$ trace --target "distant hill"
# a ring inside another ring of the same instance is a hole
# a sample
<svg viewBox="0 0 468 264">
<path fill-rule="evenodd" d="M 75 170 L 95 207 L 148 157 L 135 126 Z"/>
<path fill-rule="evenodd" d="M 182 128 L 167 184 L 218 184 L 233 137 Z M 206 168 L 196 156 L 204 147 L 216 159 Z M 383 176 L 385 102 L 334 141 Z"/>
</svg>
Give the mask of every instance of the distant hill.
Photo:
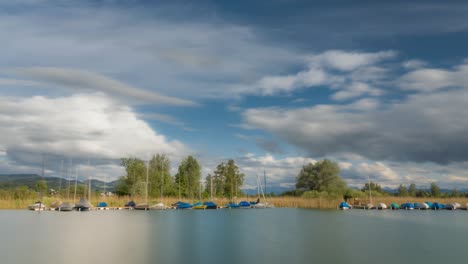
<svg viewBox="0 0 468 264">
<path fill-rule="evenodd" d="M 270 194 L 271 193 L 277 194 L 281 194 L 287 191 L 290 191 L 294 189 L 294 188 L 283 187 L 279 187 L 271 186 L 272 187 L 267 187 L 267 188 L 266 192 Z M 242 190 L 245 194 L 252 195 L 257 195 L 257 188 L 253 188 L 255 189 L 242 189 Z"/>
<path fill-rule="evenodd" d="M 37 182 L 42 179 L 39 175 L 35 174 L 0 174 L 0 189 L 10 189 L 15 188 L 21 186 L 26 186 L 30 188 L 34 188 Z M 65 179 L 57 177 L 44 177 L 44 179 L 47 183 L 48 187 L 57 190 L 59 189 L 61 183 L 62 190 L 68 186 L 69 181 Z M 102 181 L 92 179 L 91 182 L 91 189 L 94 191 L 102 191 L 105 183 L 106 191 L 114 192 L 117 181 L 106 183 Z M 88 182 L 78 181 L 80 185 L 88 184 Z M 70 186 L 74 186 L 74 180 L 70 180 Z"/>
</svg>

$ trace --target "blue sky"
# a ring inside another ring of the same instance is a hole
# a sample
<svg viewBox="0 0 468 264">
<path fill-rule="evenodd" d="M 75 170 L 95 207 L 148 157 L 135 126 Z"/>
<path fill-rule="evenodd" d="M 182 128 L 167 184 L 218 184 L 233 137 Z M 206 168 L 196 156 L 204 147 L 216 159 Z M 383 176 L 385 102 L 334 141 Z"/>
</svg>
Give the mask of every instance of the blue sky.
<svg viewBox="0 0 468 264">
<path fill-rule="evenodd" d="M 112 161 L 125 155 L 147 159 L 151 154 L 164 153 L 170 155 L 174 171 L 182 157 L 193 154 L 201 161 L 204 176 L 222 161 L 233 157 L 247 175 L 245 188 L 255 186 L 255 176 L 266 170 L 272 186 L 291 187 L 302 164 L 325 158 L 336 160 L 342 169 L 342 175 L 350 185 L 361 186 L 368 178 L 390 187 L 414 182 L 422 188 L 434 181 L 447 188 L 464 188 L 468 186 L 468 144 L 466 110 L 468 99 L 468 55 L 465 48 L 468 43 L 468 4 L 461 2 L 419 1 L 413 4 L 402 1 L 260 1 L 253 3 L 245 1 L 163 1 L 156 4 L 150 1 L 70 1 L 25 0 L 0 3 L 0 32 L 2 39 L 0 60 L 0 171 L 8 173 L 40 172 L 41 153 L 48 153 L 48 175 L 60 175 L 60 161 L 74 159 L 80 175 L 110 180 L 122 175 L 122 168 Z M 86 166 L 88 157 L 93 161 L 93 166 Z"/>
</svg>

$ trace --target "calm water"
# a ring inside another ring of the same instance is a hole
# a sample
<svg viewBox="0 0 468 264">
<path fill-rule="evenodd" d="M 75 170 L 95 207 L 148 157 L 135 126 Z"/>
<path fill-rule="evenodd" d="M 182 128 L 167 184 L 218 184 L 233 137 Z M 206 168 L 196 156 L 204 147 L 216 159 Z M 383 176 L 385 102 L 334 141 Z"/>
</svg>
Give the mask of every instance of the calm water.
<svg viewBox="0 0 468 264">
<path fill-rule="evenodd" d="M 468 211 L 377 211 L 351 210 L 345 212 L 290 209 L 178 211 L 122 211 L 64 212 L 0 211 L 0 264 L 18 263 L 60 264 L 77 263 L 85 264 L 105 263 L 289 263 L 466 263 L 468 256 Z"/>
</svg>

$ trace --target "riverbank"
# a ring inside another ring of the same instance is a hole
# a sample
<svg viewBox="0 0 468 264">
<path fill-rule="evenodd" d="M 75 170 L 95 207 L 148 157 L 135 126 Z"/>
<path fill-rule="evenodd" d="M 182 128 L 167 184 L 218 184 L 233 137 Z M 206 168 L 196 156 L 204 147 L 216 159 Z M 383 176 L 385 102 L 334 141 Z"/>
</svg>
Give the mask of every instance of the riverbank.
<svg viewBox="0 0 468 264">
<path fill-rule="evenodd" d="M 291 197 L 273 197 L 268 199 L 268 202 L 280 208 L 294 208 L 317 209 L 336 209 L 339 204 L 342 200 L 340 199 L 313 198 Z M 427 201 L 443 203 L 444 204 L 458 202 L 464 207 L 468 202 L 468 198 L 426 198 L 404 197 L 395 197 L 390 196 L 386 197 L 377 197 L 373 199 L 374 206 L 381 202 L 389 205 L 393 203 L 401 204 L 406 202 L 419 203 Z M 132 200 L 138 203 L 142 203 L 145 201 L 144 197 L 115 197 L 100 198 L 102 197 L 92 197 L 91 202 L 94 206 L 103 201 L 107 203 L 109 207 L 123 207 L 128 201 Z M 35 203 L 38 199 L 0 199 L 0 209 L 25 209 L 29 205 Z M 180 200 L 176 197 L 165 197 L 161 199 L 153 198 L 148 200 L 149 204 L 152 205 L 161 202 L 167 205 L 172 204 Z M 68 200 L 58 197 L 44 197 L 42 201 L 46 206 L 48 206 L 57 201 L 66 201 Z M 217 204 L 222 206 L 228 203 L 230 201 L 225 198 L 216 198 L 212 200 Z M 244 200 L 249 201 L 257 200 L 251 196 L 236 199 L 237 202 Z M 191 203 L 197 200 L 181 199 L 182 201 Z M 78 202 L 79 198 L 75 200 Z"/>
</svg>

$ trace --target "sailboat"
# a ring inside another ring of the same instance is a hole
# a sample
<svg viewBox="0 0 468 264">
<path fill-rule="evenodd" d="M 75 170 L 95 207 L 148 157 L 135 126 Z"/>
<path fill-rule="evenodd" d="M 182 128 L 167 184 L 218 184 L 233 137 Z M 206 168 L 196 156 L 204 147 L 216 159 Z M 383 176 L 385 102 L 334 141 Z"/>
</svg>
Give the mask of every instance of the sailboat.
<svg viewBox="0 0 468 264">
<path fill-rule="evenodd" d="M 46 207 L 41 201 L 43 197 L 42 189 L 41 187 L 40 194 L 40 200 L 31 205 L 28 206 L 28 209 L 31 210 L 38 211 L 42 211 L 46 209 Z M 43 153 L 42 158 L 42 169 L 41 180 L 45 179 L 44 178 L 45 170 L 45 158 Z"/>
<path fill-rule="evenodd" d="M 273 204 L 269 204 L 266 199 L 264 190 L 263 189 L 261 182 L 257 174 L 257 184 L 258 194 L 258 198 L 256 203 L 252 204 L 252 208 L 262 209 L 267 208 L 274 208 L 274 206 Z M 264 170 L 264 177 L 265 189 L 266 187 L 266 173 Z M 260 201 L 260 196 L 262 196 L 264 201 L 262 204 Z"/>
<path fill-rule="evenodd" d="M 68 201 L 61 203 L 58 207 L 58 211 L 72 211 L 74 208 L 75 206 L 76 205 Z M 70 166 L 67 173 L 68 174 L 67 181 L 68 179 L 67 194 L 67 200 L 71 199 L 70 198 L 70 186 L 72 170 L 72 159 L 70 159 Z"/>
<path fill-rule="evenodd" d="M 90 202 L 89 202 L 91 199 L 91 180 L 89 176 L 89 170 L 88 172 L 88 199 L 87 201 L 85 197 L 81 197 L 79 202 L 75 205 L 76 210 L 79 211 L 89 211 L 92 206 Z M 89 169 L 90 162 L 88 158 L 88 171 Z"/>
<path fill-rule="evenodd" d="M 213 189 L 213 185 L 212 176 L 210 176 L 210 200 L 209 202 L 205 202 L 202 204 L 206 206 L 206 209 L 218 209 L 218 205 L 216 203 L 212 202 L 213 200 L 213 193 L 212 195 Z"/>
</svg>

